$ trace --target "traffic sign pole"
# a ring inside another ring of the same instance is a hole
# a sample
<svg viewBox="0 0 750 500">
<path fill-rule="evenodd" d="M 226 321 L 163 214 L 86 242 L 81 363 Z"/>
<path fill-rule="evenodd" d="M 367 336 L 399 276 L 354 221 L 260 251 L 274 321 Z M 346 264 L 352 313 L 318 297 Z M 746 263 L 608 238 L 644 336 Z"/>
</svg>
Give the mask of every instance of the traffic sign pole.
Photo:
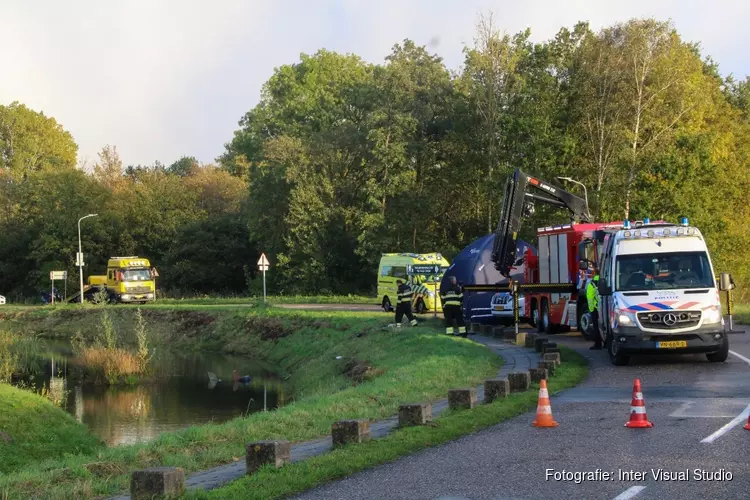
<svg viewBox="0 0 750 500">
<path fill-rule="evenodd" d="M 266 304 L 266 271 L 270 268 L 270 264 L 264 253 L 262 253 L 260 258 L 257 263 L 259 270 L 261 270 L 263 274 L 263 292 L 264 304 Z"/>
</svg>

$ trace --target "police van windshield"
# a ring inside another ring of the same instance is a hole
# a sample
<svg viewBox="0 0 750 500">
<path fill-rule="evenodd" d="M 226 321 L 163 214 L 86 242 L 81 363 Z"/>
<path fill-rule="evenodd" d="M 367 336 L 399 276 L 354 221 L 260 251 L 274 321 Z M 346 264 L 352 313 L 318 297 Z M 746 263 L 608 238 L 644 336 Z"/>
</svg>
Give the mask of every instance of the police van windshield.
<svg viewBox="0 0 750 500">
<path fill-rule="evenodd" d="M 671 289 L 709 288 L 715 287 L 715 281 L 706 252 L 676 252 L 678 253 L 621 255 L 616 258 L 616 291 L 629 291 Z"/>
</svg>

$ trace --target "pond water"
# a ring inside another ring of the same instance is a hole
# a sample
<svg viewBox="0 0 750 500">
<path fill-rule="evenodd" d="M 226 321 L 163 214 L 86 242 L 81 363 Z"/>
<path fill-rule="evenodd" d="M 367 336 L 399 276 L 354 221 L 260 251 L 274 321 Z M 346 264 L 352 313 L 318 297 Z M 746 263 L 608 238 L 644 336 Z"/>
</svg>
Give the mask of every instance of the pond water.
<svg viewBox="0 0 750 500">
<path fill-rule="evenodd" d="M 275 373 L 274 367 L 262 362 L 217 354 L 199 353 L 161 352 L 152 362 L 160 376 L 155 381 L 133 386 L 105 386 L 80 383 L 80 367 L 76 366 L 69 343 L 47 341 L 45 352 L 40 358 L 33 375 L 25 376 L 23 381 L 38 388 L 45 387 L 65 400 L 64 408 L 110 446 L 149 441 L 164 432 L 212 422 L 219 423 L 250 413 L 273 409 L 284 404 L 290 395 L 285 394 L 285 386 Z M 247 383 L 233 383 L 232 370 L 237 370 L 240 377 L 249 375 L 253 378 Z M 219 381 L 210 381 L 209 372 L 213 373 Z"/>
</svg>

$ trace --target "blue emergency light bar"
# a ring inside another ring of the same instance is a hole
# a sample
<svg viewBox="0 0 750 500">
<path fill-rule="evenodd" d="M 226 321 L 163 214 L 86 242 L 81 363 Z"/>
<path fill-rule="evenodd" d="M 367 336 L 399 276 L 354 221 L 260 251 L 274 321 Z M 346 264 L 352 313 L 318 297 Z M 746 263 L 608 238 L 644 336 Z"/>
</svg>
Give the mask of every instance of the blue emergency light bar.
<svg viewBox="0 0 750 500">
<path fill-rule="evenodd" d="M 688 226 L 688 219 L 686 217 L 682 217 L 680 220 L 680 225 L 684 226 Z"/>
<path fill-rule="evenodd" d="M 623 228 L 626 229 L 630 229 L 630 221 L 628 220 L 624 220 L 623 223 Z"/>
<path fill-rule="evenodd" d="M 646 217 L 645 218 L 644 216 L 643 221 L 644 226 L 645 224 L 649 224 L 650 222 L 650 218 Z"/>
</svg>

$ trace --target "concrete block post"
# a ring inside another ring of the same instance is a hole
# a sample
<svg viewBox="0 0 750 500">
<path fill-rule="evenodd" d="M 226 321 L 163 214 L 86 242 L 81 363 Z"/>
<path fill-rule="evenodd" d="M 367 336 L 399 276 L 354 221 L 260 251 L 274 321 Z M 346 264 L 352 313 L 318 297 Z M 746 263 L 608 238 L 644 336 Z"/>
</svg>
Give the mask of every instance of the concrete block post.
<svg viewBox="0 0 750 500">
<path fill-rule="evenodd" d="M 510 392 L 522 392 L 528 390 L 530 386 L 530 375 L 528 371 L 526 372 L 516 372 L 508 374 L 508 378 L 510 387 Z"/>
<path fill-rule="evenodd" d="M 505 330 L 503 340 L 509 342 L 515 342 L 516 337 L 515 328 L 507 328 L 509 329 Z"/>
<path fill-rule="evenodd" d="M 488 337 L 492 335 L 493 331 L 493 327 L 490 325 L 483 324 L 480 331 L 481 335 L 486 336 Z"/>
<path fill-rule="evenodd" d="M 543 354 L 542 360 L 546 362 L 546 361 L 550 361 L 554 362 L 557 367 L 561 364 L 561 356 L 559 352 L 545 352 L 545 354 Z"/>
<path fill-rule="evenodd" d="M 501 326 L 497 326 L 493 328 L 492 332 L 492 336 L 495 338 L 503 338 L 505 328 Z"/>
<path fill-rule="evenodd" d="M 539 382 L 544 379 L 545 381 L 547 378 L 547 370 L 544 368 L 529 368 L 529 374 L 532 382 Z"/>
<path fill-rule="evenodd" d="M 546 349 L 558 349 L 558 347 L 557 343 L 548 341 L 548 342 L 544 344 L 542 350 L 542 354 L 544 353 Z"/>
<path fill-rule="evenodd" d="M 470 328 L 471 332 L 478 334 L 481 333 L 481 326 L 483 326 L 479 323 L 473 322 L 470 324 Z"/>
<path fill-rule="evenodd" d="M 246 473 L 251 474 L 257 471 L 258 469 L 267 464 L 273 464 L 276 468 L 280 468 L 285 464 L 290 463 L 290 456 L 291 446 L 289 441 L 258 441 L 246 445 Z"/>
<path fill-rule="evenodd" d="M 532 348 L 536 347 L 535 346 L 535 341 L 537 337 L 537 333 L 530 332 L 526 334 L 525 343 L 525 347 Z"/>
<path fill-rule="evenodd" d="M 370 430 L 370 426 L 368 420 L 345 420 L 336 422 L 332 426 L 332 441 L 334 447 L 344 445 L 350 443 L 360 443 L 368 441 L 371 437 Z"/>
<path fill-rule="evenodd" d="M 484 403 L 490 403 L 498 399 L 502 399 L 508 396 L 510 392 L 510 385 L 508 379 L 491 379 L 484 382 Z"/>
<path fill-rule="evenodd" d="M 535 351 L 541 353 L 544 345 L 546 343 L 550 341 L 546 338 L 542 337 L 536 337 L 534 341 L 534 343 Z"/>
<path fill-rule="evenodd" d="M 524 347 L 526 344 L 527 333 L 523 332 L 519 332 L 516 336 L 515 341 L 516 345 L 521 346 L 519 347 Z"/>
<path fill-rule="evenodd" d="M 453 389 L 448 392 L 449 409 L 473 409 L 476 405 L 477 399 L 476 388 L 471 388 Z"/>
<path fill-rule="evenodd" d="M 548 377 L 554 376 L 557 364 L 553 361 L 540 361 L 538 365 L 539 368 L 543 368 L 547 370 L 547 373 Z"/>
<path fill-rule="evenodd" d="M 432 420 L 432 408 L 431 403 L 417 403 L 415 404 L 409 404 L 401 405 L 399 409 L 399 427 L 422 425 Z"/>
<path fill-rule="evenodd" d="M 132 500 L 142 500 L 168 496 L 180 496 L 184 491 L 184 482 L 185 478 L 183 469 L 175 467 L 159 467 L 134 471 L 131 476 L 130 489 L 130 495 Z"/>
</svg>

